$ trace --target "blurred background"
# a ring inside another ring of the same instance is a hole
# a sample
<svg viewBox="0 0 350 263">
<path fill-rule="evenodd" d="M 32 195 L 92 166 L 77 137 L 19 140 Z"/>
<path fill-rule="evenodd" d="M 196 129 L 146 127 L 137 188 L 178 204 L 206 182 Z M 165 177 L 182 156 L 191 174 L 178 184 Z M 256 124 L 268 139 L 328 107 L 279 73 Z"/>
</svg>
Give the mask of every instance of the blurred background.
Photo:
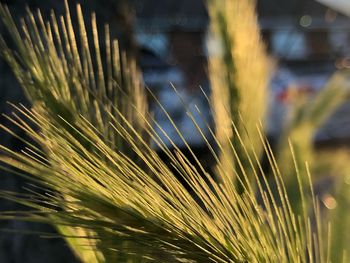
<svg viewBox="0 0 350 263">
<path fill-rule="evenodd" d="M 207 61 L 208 51 L 207 44 L 216 45 L 208 38 L 208 13 L 203 0 L 165 0 L 161 1 L 149 0 L 81 0 L 81 4 L 86 17 L 95 10 L 101 32 L 105 22 L 110 24 L 112 36 L 119 39 L 122 49 L 126 50 L 128 56 L 135 58 L 142 72 L 145 84 L 158 98 L 175 122 L 179 129 L 201 159 L 206 159 L 205 145 L 190 118 L 185 114 L 184 103 L 192 113 L 199 125 L 208 136 L 207 124 L 212 125 L 212 118 L 207 100 L 203 93 L 210 94 L 210 86 Z M 271 57 L 272 72 L 269 86 L 267 134 L 273 139 L 279 137 L 283 127 L 287 125 L 290 108 L 302 97 L 315 95 L 322 89 L 331 75 L 337 70 L 350 68 L 350 18 L 350 5 L 347 0 L 283 0 L 259 0 L 257 7 L 258 17 L 264 42 Z M 0 232 L 0 262 L 76 262 L 65 243 L 58 239 L 41 239 L 33 235 L 26 235 L 9 232 Z M 314 139 L 315 147 L 320 148 L 350 147 L 350 101 L 343 104 L 317 133 Z M 8 66 L 0 59 L 0 113 L 10 113 L 11 107 L 5 102 L 22 103 L 27 104 L 23 94 Z M 40 7 L 44 17 L 49 18 L 51 8 L 59 15 L 64 13 L 64 2 L 55 0 L 1 0 L 0 2 L 8 5 L 15 19 L 24 16 L 26 5 L 33 10 Z M 183 143 L 159 106 L 155 103 L 151 103 L 151 109 L 156 119 L 174 142 L 181 148 Z M 8 222 L 0 221 L 0 229 L 30 230 L 41 232 L 52 232 L 51 228 L 15 221 Z M 18 177 L 7 175 L 1 172 L 0 189 L 20 191 L 23 187 L 25 182 Z M 5 132 L 0 131 L 0 143 L 18 150 L 24 147 L 22 143 Z M 0 211 L 24 209 L 11 203 L 0 200 Z M 6 39 L 9 35 L 0 23 L 0 32 Z M 69 1 L 74 21 L 75 1 Z M 0 121 L 3 125 L 10 125 L 2 115 Z M 200 108 L 201 114 L 197 114 L 196 107 Z"/>
</svg>

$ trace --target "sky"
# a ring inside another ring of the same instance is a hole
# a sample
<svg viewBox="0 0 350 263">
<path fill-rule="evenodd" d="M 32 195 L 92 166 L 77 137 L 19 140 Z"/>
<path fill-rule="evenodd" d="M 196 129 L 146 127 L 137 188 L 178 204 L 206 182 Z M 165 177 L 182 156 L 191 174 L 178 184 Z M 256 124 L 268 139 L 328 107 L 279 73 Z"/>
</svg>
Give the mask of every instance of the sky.
<svg viewBox="0 0 350 263">
<path fill-rule="evenodd" d="M 346 15 L 350 16 L 350 1 L 348 0 L 317 0 L 317 1 L 326 5 Z"/>
</svg>

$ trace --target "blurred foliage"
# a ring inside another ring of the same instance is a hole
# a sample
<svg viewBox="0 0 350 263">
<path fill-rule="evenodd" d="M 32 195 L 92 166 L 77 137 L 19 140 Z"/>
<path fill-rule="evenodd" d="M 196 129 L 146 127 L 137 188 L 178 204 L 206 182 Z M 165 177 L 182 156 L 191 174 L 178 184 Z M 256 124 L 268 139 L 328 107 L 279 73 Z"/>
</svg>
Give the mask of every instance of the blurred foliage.
<svg viewBox="0 0 350 263">
<path fill-rule="evenodd" d="M 258 135 L 257 123 L 264 122 L 268 89 L 269 71 L 268 59 L 261 40 L 255 10 L 255 1 L 238 1 L 224 0 L 214 1 L 208 0 L 208 8 L 211 19 L 209 33 L 209 67 L 212 90 L 212 101 L 214 118 L 216 126 L 216 133 L 221 151 L 221 160 L 227 168 L 223 171 L 238 170 L 235 154 L 231 150 L 232 143 L 241 159 L 245 150 L 251 154 L 255 151 L 259 155 L 262 151 L 262 145 Z M 245 149 L 240 147 L 239 139 L 234 134 L 234 128 L 239 132 Z M 244 166 L 249 167 L 248 160 L 242 160 Z"/>
</svg>

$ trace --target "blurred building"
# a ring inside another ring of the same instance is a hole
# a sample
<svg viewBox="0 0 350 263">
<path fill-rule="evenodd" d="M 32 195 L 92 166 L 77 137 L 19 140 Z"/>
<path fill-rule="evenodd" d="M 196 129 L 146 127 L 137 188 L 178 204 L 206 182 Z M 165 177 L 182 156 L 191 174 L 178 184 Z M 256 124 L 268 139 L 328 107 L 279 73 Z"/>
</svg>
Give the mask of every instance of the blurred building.
<svg viewBox="0 0 350 263">
<path fill-rule="evenodd" d="M 157 96 L 167 112 L 173 120 L 186 141 L 193 147 L 201 148 L 205 143 L 198 129 L 186 112 L 185 108 L 191 112 L 199 127 L 204 131 L 205 135 L 209 137 L 209 131 L 205 126 L 210 123 L 209 108 L 208 103 L 199 86 L 209 95 L 209 83 L 207 73 L 207 61 L 204 38 L 206 34 L 208 17 L 203 0 L 179 1 L 167 0 L 163 1 L 145 0 L 133 1 L 136 15 L 135 34 L 136 41 L 141 48 L 139 54 L 140 63 L 144 76 L 145 83 Z M 151 105 L 156 120 L 178 147 L 185 147 L 185 143 L 163 110 L 151 101 Z M 166 144 L 172 145 L 159 128 L 158 133 Z"/>
<path fill-rule="evenodd" d="M 306 68 L 312 63 L 333 62 L 339 58 L 348 56 L 350 51 L 349 40 L 350 25 L 348 17 L 345 16 L 332 9 L 313 0 L 300 1 L 292 0 L 286 1 L 268 0 L 258 1 L 259 18 L 262 30 L 268 42 L 271 52 L 277 56 L 283 64 L 283 61 L 293 67 Z M 333 68 L 340 68 L 347 65 L 338 63 L 333 64 Z"/>
<path fill-rule="evenodd" d="M 283 98 L 290 86 L 300 88 L 301 93 L 315 94 L 323 88 L 329 78 L 336 69 L 350 68 L 350 20 L 347 16 L 324 4 L 311 0 L 260 0 L 257 7 L 262 33 L 269 52 L 276 58 L 279 66 L 271 82 L 271 90 L 269 124 L 272 133 L 277 134 L 281 129 L 285 121 L 288 108 L 288 101 Z M 174 97 L 166 86 L 171 82 L 185 93 L 197 97 L 196 87 L 208 82 L 206 74 L 206 53 L 203 44 L 203 37 L 208 27 L 208 16 L 203 0 L 179 1 L 169 0 L 160 1 L 150 0 L 133 0 L 136 17 L 135 33 L 137 42 L 154 55 L 168 65 L 162 69 L 148 66 L 143 67 L 146 81 L 150 86 L 159 86 L 161 78 L 164 92 L 162 96 L 166 105 Z M 350 136 L 350 124 L 345 126 L 350 112 L 350 105 L 344 104 L 317 136 L 319 142 L 347 141 Z M 179 103 L 178 107 L 179 111 L 183 108 Z M 329 0 L 319 0 L 324 3 Z M 151 82 L 157 79 L 157 83 Z"/>
<path fill-rule="evenodd" d="M 273 99 L 277 112 L 272 107 L 270 117 L 277 128 L 283 119 L 280 108 L 287 107 L 283 97 L 289 86 L 297 87 L 311 94 L 322 89 L 331 75 L 337 70 L 350 68 L 350 19 L 346 16 L 349 4 L 341 0 L 332 1 L 324 0 L 317 2 L 313 0 L 307 0 L 303 1 L 297 0 L 280 1 L 276 0 L 263 0 L 258 2 L 258 8 L 259 18 L 264 38 L 268 44 L 268 49 L 278 60 L 279 65 L 282 70 L 278 72 L 278 76 L 274 79 L 271 86 Z M 332 145 L 350 142 L 350 103 L 345 103 L 340 108 L 321 129 L 315 139 L 319 145 Z M 340 8 L 343 2 L 344 8 Z"/>
</svg>

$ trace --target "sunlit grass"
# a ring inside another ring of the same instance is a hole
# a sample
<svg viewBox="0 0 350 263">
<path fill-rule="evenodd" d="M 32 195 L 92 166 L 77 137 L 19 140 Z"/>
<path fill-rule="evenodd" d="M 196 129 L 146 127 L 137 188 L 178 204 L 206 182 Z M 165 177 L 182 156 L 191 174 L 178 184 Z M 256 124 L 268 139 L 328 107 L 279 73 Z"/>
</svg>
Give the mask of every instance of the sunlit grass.
<svg viewBox="0 0 350 263">
<path fill-rule="evenodd" d="M 218 150 L 214 150 L 208 140 L 208 150 L 216 162 L 215 176 L 206 170 L 194 155 L 194 164 L 172 143 L 174 150 L 169 150 L 161 139 L 168 136 L 154 120 L 147 108 L 144 89 L 135 65 L 118 48 L 118 42 L 110 39 L 108 26 L 105 27 L 105 42 L 100 44 L 95 15 L 92 16 L 92 36 L 88 38 L 81 8 L 77 5 L 78 31 L 74 30 L 67 4 L 65 17 L 56 18 L 53 12 L 50 22 L 45 22 L 39 13 L 35 16 L 28 11 L 28 18 L 17 27 L 6 7 L 0 4 L 0 15 L 10 32 L 16 47 L 15 52 L 1 39 L 3 57 L 12 67 L 16 76 L 33 105 L 31 109 L 13 104 L 13 114 L 6 117 L 29 135 L 32 141 L 24 141 L 28 147 L 17 153 L 1 145 L 3 169 L 29 178 L 38 186 L 25 195 L 2 191 L 1 197 L 32 207 L 33 211 L 22 214 L 10 212 L 0 214 L 2 219 L 16 218 L 53 224 L 83 262 L 330 262 L 336 253 L 332 244 L 332 225 L 328 228 L 328 217 L 323 217 L 318 200 L 313 190 L 309 165 L 302 160 L 304 152 L 298 153 L 292 136 L 284 141 L 283 149 L 288 149 L 288 166 L 274 156 L 263 132 L 264 112 L 268 73 L 267 58 L 260 40 L 253 0 L 242 3 L 235 1 L 213 1 L 209 3 L 212 20 L 212 37 L 225 38 L 224 56 L 211 58 L 210 72 L 213 86 L 212 106 L 217 127 L 213 133 Z M 344 96 L 328 89 L 312 105 L 301 120 L 312 124 L 313 131 Z M 150 145 L 151 140 L 168 155 L 169 163 L 165 163 Z M 271 173 L 266 175 L 260 162 L 262 153 L 266 153 Z M 290 180 L 296 181 L 293 200 L 289 191 Z M 326 113 L 317 114 L 324 105 L 328 105 Z M 325 100 L 328 104 L 318 100 L 334 96 L 334 100 Z M 180 182 L 179 177 L 186 182 L 190 189 Z M 303 126 L 295 124 L 291 131 Z M 337 85 L 344 85 L 339 76 Z M 185 140 L 188 152 L 193 153 Z M 335 214 L 329 217 L 341 218 Z"/>
</svg>

